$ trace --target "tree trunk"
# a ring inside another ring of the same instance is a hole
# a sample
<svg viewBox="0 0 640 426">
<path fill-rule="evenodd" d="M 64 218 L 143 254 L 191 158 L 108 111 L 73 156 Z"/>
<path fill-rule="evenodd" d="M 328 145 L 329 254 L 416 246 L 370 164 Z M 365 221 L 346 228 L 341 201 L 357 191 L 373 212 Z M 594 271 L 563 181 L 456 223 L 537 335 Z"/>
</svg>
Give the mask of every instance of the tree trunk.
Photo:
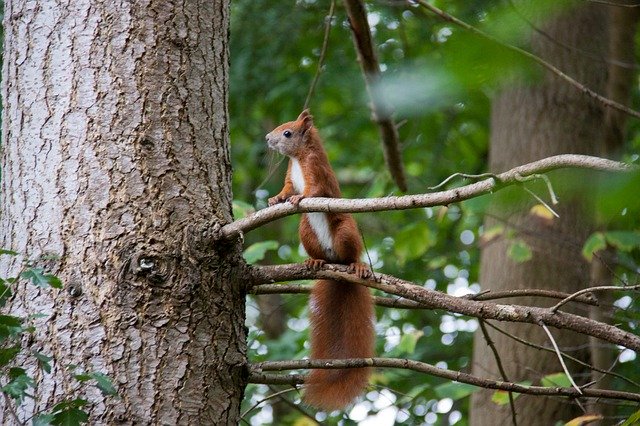
<svg viewBox="0 0 640 426">
<path fill-rule="evenodd" d="M 21 422 L 79 390 L 77 384 L 64 369 L 70 363 L 111 376 L 121 398 L 105 397 L 91 387 L 81 392 L 89 401 L 90 424 L 236 424 L 239 419 L 239 406 L 245 383 L 244 291 L 240 277 L 243 265 L 238 244 L 207 246 L 207 231 L 213 224 L 231 221 L 231 193 L 227 106 L 228 62 L 228 4 L 226 0 L 66 2 L 16 0 L 6 2 L 3 89 L 2 217 L 0 227 L 2 245 L 38 259 L 45 254 L 58 256 L 58 260 L 36 260 L 62 278 L 64 290 L 43 291 L 20 282 L 8 308 L 15 314 L 45 313 L 47 317 L 36 320 L 37 333 L 28 345 L 54 357 L 51 374 L 37 374 L 34 364 L 25 366 L 38 383 L 32 398 L 17 410 Z M 15 274 L 20 263 L 4 259 L 0 271 Z M 15 422 L 7 406 L 0 409 L 0 424 Z"/>
<path fill-rule="evenodd" d="M 500 225 L 512 230 L 533 249 L 533 259 L 520 264 L 506 255 L 512 240 L 504 234 L 501 239 L 487 244 L 482 251 L 480 280 L 484 289 L 501 290 L 538 288 L 574 292 L 589 285 L 589 266 L 581 256 L 582 245 L 592 229 L 588 212 L 583 207 L 574 185 L 563 184 L 573 175 L 559 172 L 549 175 L 561 202 L 557 208 L 560 217 L 551 221 L 541 220 L 528 213 L 530 207 L 537 202 L 520 188 L 503 195 L 513 197 L 515 191 L 521 194 L 517 203 L 496 206 L 485 222 L 485 229 Z M 605 113 L 604 107 L 557 78 L 547 73 L 539 84 L 532 86 L 517 86 L 503 92 L 494 101 L 492 111 L 492 131 L 490 153 L 490 167 L 493 172 L 503 171 L 517 165 L 560 153 L 601 154 L 604 149 L 606 134 L 603 124 Z M 543 29 L 555 42 L 536 34 L 533 40 L 534 52 L 598 93 L 605 93 L 607 73 L 606 64 L 608 40 L 606 9 L 599 5 L 583 5 L 547 22 Z M 536 384 L 544 375 L 563 371 L 556 355 L 525 346 L 502 334 L 490 332 L 510 381 L 532 380 Z M 547 425 L 569 420 L 579 414 L 578 408 L 567 400 L 520 396 L 515 402 L 519 424 Z M 471 421 L 473 425 L 511 424 L 510 405 L 499 406 L 491 401 L 492 391 L 480 391 L 473 394 Z M 496 366 L 496 361 L 482 334 L 478 333 L 475 338 L 473 374 L 502 379 Z M 586 351 L 587 339 L 578 335 L 551 329 L 554 338 L 560 347 L 580 358 L 588 360 Z M 503 329 L 536 344 L 551 347 L 551 342 L 542 328 L 528 325 L 500 325 Z M 590 377 L 576 364 L 568 363 L 573 378 L 579 383 L 586 383 Z M 556 301 L 530 298 L 504 301 L 551 307 Z M 544 199 L 550 199 L 545 185 L 532 187 Z M 579 313 L 586 315 L 584 307 Z"/>
</svg>

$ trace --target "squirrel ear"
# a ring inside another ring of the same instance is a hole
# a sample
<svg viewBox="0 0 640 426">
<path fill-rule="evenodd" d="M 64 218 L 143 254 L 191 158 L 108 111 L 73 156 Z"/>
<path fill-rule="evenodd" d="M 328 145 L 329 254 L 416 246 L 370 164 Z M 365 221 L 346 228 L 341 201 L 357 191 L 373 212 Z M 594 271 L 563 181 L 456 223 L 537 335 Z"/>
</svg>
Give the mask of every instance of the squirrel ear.
<svg viewBox="0 0 640 426">
<path fill-rule="evenodd" d="M 309 114 L 309 109 L 305 109 L 299 115 L 297 120 L 302 122 L 304 130 L 305 131 L 313 127 L 313 116 Z"/>
</svg>

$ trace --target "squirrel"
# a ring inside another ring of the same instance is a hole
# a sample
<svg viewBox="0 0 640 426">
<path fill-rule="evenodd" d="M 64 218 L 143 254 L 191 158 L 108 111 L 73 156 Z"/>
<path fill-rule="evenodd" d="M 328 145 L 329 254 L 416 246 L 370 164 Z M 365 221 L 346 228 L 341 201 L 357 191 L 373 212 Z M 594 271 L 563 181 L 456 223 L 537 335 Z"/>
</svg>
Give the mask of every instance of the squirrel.
<svg viewBox="0 0 640 426">
<path fill-rule="evenodd" d="M 313 286 L 310 303 L 311 345 L 310 359 L 325 359 L 368 358 L 373 356 L 375 339 L 373 302 L 369 288 L 345 281 L 317 280 Z M 284 123 L 266 135 L 268 147 L 289 157 L 289 161 L 284 186 L 280 193 L 268 199 L 269 206 L 288 201 L 297 206 L 303 198 L 314 197 L 340 198 L 341 194 L 337 179 L 331 167 L 309 110 L 305 108 L 295 121 Z M 302 214 L 299 227 L 299 237 L 309 257 L 305 262 L 306 266 L 317 271 L 327 262 L 349 265 L 349 271 L 362 278 L 367 278 L 371 272 L 367 265 L 358 261 L 364 247 L 355 221 L 350 214 L 313 212 Z M 326 410 L 342 409 L 363 392 L 368 383 L 371 368 L 351 368 L 347 369 L 313 369 L 306 380 L 304 400 L 310 405 Z"/>
</svg>

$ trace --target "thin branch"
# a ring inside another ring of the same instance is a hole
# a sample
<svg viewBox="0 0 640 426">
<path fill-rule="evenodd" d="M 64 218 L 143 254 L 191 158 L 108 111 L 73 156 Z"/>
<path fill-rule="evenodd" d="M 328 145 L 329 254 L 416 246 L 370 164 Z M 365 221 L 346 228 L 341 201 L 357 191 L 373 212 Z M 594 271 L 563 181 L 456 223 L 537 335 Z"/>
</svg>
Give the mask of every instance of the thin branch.
<svg viewBox="0 0 640 426">
<path fill-rule="evenodd" d="M 249 216 L 225 225 L 219 229 L 217 237 L 223 239 L 233 238 L 270 222 L 295 213 L 312 212 L 369 212 L 391 210 L 397 210 L 446 205 L 462 201 L 499 190 L 508 185 L 516 184 L 521 177 L 542 173 L 561 168 L 575 168 L 614 172 L 627 172 L 639 170 L 637 166 L 591 156 L 572 154 L 564 154 L 550 157 L 516 167 L 508 171 L 487 179 L 464 186 L 434 193 L 366 199 L 308 198 L 303 199 L 297 207 L 287 202 L 260 210 Z"/>
<path fill-rule="evenodd" d="M 316 420 L 314 416 L 310 414 L 299 405 L 294 403 L 285 397 L 279 396 L 279 400 L 281 401 L 294 410 L 297 411 L 307 418 L 315 424 L 318 425 L 322 425 L 322 423 Z M 273 391 L 273 390 L 271 386 L 268 387 Z"/>
<path fill-rule="evenodd" d="M 264 402 L 265 402 L 273 398 L 277 398 L 281 396 L 283 394 L 296 390 L 296 388 L 289 388 L 284 390 L 276 392 L 261 399 L 257 401 L 257 402 L 242 413 L 241 416 L 243 418 L 252 411 Z"/>
<path fill-rule="evenodd" d="M 635 285 L 633 286 L 599 286 L 586 288 L 576 292 L 570 295 L 559 302 L 554 306 L 550 308 L 554 312 L 558 310 L 562 306 L 577 297 L 583 294 L 588 293 L 599 291 L 612 290 L 636 290 L 640 289 L 640 285 Z"/>
<path fill-rule="evenodd" d="M 484 388 L 508 391 L 524 394 L 537 395 L 600 398 L 604 398 L 640 402 L 640 394 L 628 392 L 596 389 L 583 389 L 580 394 L 576 389 L 569 387 L 554 387 L 528 386 L 510 382 L 499 381 L 477 377 L 467 373 L 435 367 L 433 365 L 417 361 L 405 359 L 381 358 L 352 358 L 346 359 L 269 361 L 252 364 L 250 368 L 250 379 L 264 377 L 264 371 L 279 371 L 295 369 L 335 369 L 373 367 L 406 369 Z M 296 381 L 302 376 L 297 375 L 289 383 Z"/>
<path fill-rule="evenodd" d="M 501 359 L 493 341 L 490 336 L 483 320 L 479 320 L 479 324 L 483 335 L 487 344 L 493 352 L 496 363 L 499 371 L 504 381 L 508 382 L 510 381 L 502 364 Z M 513 394 L 510 390 L 508 393 L 510 407 L 512 418 L 512 422 L 514 426 L 517 426 L 517 421 L 514 398 L 513 399 Z"/>
<path fill-rule="evenodd" d="M 568 293 L 550 290 L 536 289 L 516 289 L 518 290 L 495 291 L 491 291 L 461 296 L 473 300 L 493 300 L 505 298 L 520 297 L 541 297 L 558 299 L 562 299 L 568 297 Z M 574 301 L 594 306 L 600 306 L 597 300 L 589 295 L 585 296 L 577 296 Z"/>
<path fill-rule="evenodd" d="M 568 378 L 573 387 L 582 395 L 582 390 L 577 385 L 573 379 L 565 363 L 560 350 L 556 342 L 547 326 L 542 322 L 540 325 L 548 336 L 557 355 L 561 365 L 565 374 Z"/>
<path fill-rule="evenodd" d="M 304 105 L 303 109 L 308 109 L 311 98 L 314 92 L 321 73 L 328 46 L 330 31 L 332 26 L 332 22 L 334 14 L 335 4 L 335 0 L 332 0 L 331 3 L 329 12 L 326 18 L 324 35 L 321 50 L 318 61 L 316 72 L 313 79 L 308 92 Z"/>
<path fill-rule="evenodd" d="M 564 358 L 568 359 L 578 364 L 606 375 L 610 375 L 618 378 L 630 384 L 640 388 L 640 384 L 620 374 L 614 372 L 610 370 L 606 370 L 585 362 L 564 352 L 561 352 Z M 489 322 L 485 322 L 485 324 L 502 334 L 520 343 L 533 348 L 549 352 L 555 352 L 554 348 L 550 348 L 540 345 L 534 343 L 521 338 L 506 331 Z"/>
<path fill-rule="evenodd" d="M 373 91 L 380 78 L 380 68 L 372 39 L 366 11 L 364 4 L 361 0 L 343 0 L 348 15 L 354 43 L 357 52 L 357 56 L 364 76 L 365 84 L 371 102 L 370 107 L 374 122 L 378 125 L 382 140 L 385 161 L 394 181 L 401 191 L 406 192 L 407 188 L 406 178 L 402 160 L 398 131 L 389 109 L 379 95 L 376 95 Z"/>
<path fill-rule="evenodd" d="M 381 290 L 422 304 L 429 309 L 442 309 L 452 312 L 479 318 L 539 325 L 541 322 L 560 329 L 565 329 L 598 338 L 602 340 L 640 352 L 640 337 L 613 326 L 576 315 L 563 312 L 554 312 L 547 308 L 497 304 L 492 302 L 468 300 L 425 288 L 389 275 L 377 274 L 378 281 L 365 280 L 347 272 L 347 267 L 343 265 L 327 265 L 318 271 L 312 271 L 300 263 L 290 265 L 264 266 L 253 266 L 250 271 L 254 285 L 265 283 L 306 279 L 328 279 L 352 282 Z"/>
<path fill-rule="evenodd" d="M 599 94 L 571 77 L 553 65 L 547 62 L 541 58 L 527 51 L 513 45 L 508 44 L 485 32 L 447 13 L 424 0 L 409 0 L 408 4 L 417 4 L 438 16 L 445 21 L 450 22 L 470 32 L 495 43 L 519 54 L 535 62 L 571 85 L 583 93 L 609 107 L 618 110 L 636 118 L 640 118 L 640 112 L 632 109 L 626 106 Z"/>
</svg>

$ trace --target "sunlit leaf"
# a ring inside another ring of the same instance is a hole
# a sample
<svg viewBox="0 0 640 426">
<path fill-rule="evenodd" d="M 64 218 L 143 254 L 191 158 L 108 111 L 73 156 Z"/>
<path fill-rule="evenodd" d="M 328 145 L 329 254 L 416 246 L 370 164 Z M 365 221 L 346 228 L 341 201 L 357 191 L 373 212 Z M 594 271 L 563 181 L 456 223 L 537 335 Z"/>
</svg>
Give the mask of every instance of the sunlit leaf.
<svg viewBox="0 0 640 426">
<path fill-rule="evenodd" d="M 434 388 L 436 395 L 440 398 L 450 398 L 454 400 L 458 400 L 466 397 L 470 395 L 474 392 L 480 389 L 479 387 L 464 383 L 456 382 L 448 382 L 438 386 Z"/>
<path fill-rule="evenodd" d="M 270 250 L 274 250 L 279 247 L 279 243 L 277 241 L 269 240 L 255 243 L 251 245 L 243 251 L 243 256 L 247 263 L 252 264 L 260 260 L 264 259 L 266 252 Z"/>
<path fill-rule="evenodd" d="M 589 261 L 593 260 L 593 254 L 601 250 L 606 248 L 606 240 L 604 234 L 600 232 L 596 232 L 589 237 L 585 243 L 583 247 L 582 252 L 583 257 Z"/>
<path fill-rule="evenodd" d="M 551 387 L 568 387 L 572 386 L 571 382 L 564 372 L 555 373 L 544 376 L 541 380 L 542 386 Z"/>
<path fill-rule="evenodd" d="M 587 414 L 580 416 L 573 419 L 565 423 L 565 426 L 582 426 L 595 421 L 603 419 L 603 416 L 598 414 Z"/>
<path fill-rule="evenodd" d="M 507 254 L 510 258 L 519 263 L 523 263 L 529 261 L 533 256 L 532 250 L 526 242 L 520 239 L 517 239 L 510 244 Z"/>
<path fill-rule="evenodd" d="M 414 353 L 417 342 L 424 334 L 421 330 L 415 330 L 408 333 L 403 334 L 399 344 L 397 348 L 403 354 L 409 354 Z"/>
<path fill-rule="evenodd" d="M 498 405 L 506 405 L 510 403 L 509 396 L 509 392 L 504 390 L 496 390 L 492 395 L 492 401 Z M 530 386 L 532 382 L 530 381 L 523 381 L 518 383 L 519 385 L 526 386 Z M 512 396 L 514 400 L 522 394 L 516 392 L 512 392 Z"/>
<path fill-rule="evenodd" d="M 621 426 L 634 426 L 640 424 L 640 410 L 638 410 L 622 423 Z"/>
<path fill-rule="evenodd" d="M 640 247 L 640 232 L 634 231 L 609 231 L 604 233 L 605 236 L 608 243 L 620 250 L 625 251 L 629 251 L 637 247 Z"/>
</svg>

